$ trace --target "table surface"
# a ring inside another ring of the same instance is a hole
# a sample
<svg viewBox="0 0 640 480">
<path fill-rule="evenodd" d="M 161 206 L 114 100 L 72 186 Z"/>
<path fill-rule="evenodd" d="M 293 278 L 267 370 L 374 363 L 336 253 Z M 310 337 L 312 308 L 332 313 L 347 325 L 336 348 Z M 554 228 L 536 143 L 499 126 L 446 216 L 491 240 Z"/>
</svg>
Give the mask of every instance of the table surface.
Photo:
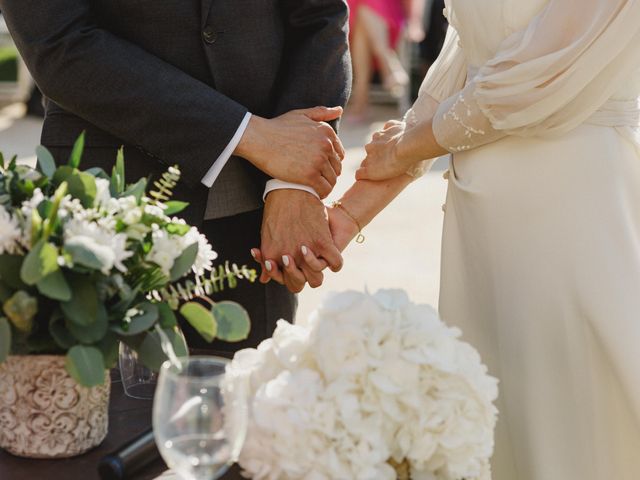
<svg viewBox="0 0 640 480">
<path fill-rule="evenodd" d="M 45 460 L 16 457 L 0 449 L 0 480 L 43 480 L 50 476 L 55 480 L 100 480 L 97 465 L 102 457 L 118 449 L 137 436 L 150 428 L 151 420 L 152 400 L 133 399 L 124 394 L 118 371 L 111 371 L 112 384 L 109 411 L 109 424 L 107 437 L 99 446 L 82 455 L 67 459 Z M 177 476 L 168 472 L 164 463 L 160 458 L 128 478 L 131 480 L 150 480 L 155 479 L 164 472 L 160 480 L 178 480 Z M 219 480 L 241 480 L 238 467 L 234 466 Z"/>
</svg>

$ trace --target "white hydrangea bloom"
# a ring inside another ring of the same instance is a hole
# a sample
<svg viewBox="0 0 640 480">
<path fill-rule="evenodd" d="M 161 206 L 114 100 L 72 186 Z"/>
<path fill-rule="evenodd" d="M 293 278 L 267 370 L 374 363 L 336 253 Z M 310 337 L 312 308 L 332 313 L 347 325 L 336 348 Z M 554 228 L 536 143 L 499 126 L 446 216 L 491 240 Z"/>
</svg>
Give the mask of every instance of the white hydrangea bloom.
<svg viewBox="0 0 640 480">
<path fill-rule="evenodd" d="M 493 449 L 493 435 L 497 413 L 493 403 L 497 396 L 497 381 L 489 375 L 478 354 L 471 346 L 459 340 L 461 331 L 445 326 L 431 307 L 412 304 L 403 291 L 382 291 L 374 295 L 350 292 L 331 296 L 306 322 L 294 326 L 280 320 L 272 339 L 265 340 L 258 348 L 240 351 L 229 366 L 225 381 L 231 388 L 239 382 L 248 384 L 251 419 L 247 438 L 239 463 L 251 477 L 258 480 L 331 479 L 383 480 L 396 478 L 395 470 L 387 463 L 389 459 L 409 462 L 414 478 L 426 480 L 490 480 L 489 462 Z"/>
<path fill-rule="evenodd" d="M 21 252 L 21 248 L 20 246 L 23 235 L 19 223 L 14 216 L 9 213 L 1 204 L 0 207 L 0 254 L 8 253 L 11 254 L 16 254 Z"/>
<path fill-rule="evenodd" d="M 181 243 L 179 236 L 170 234 L 154 223 L 152 233 L 152 241 L 153 245 L 151 250 L 147 255 L 147 260 L 158 265 L 166 276 L 169 276 L 174 264 L 175 260 L 182 254 Z"/>
</svg>

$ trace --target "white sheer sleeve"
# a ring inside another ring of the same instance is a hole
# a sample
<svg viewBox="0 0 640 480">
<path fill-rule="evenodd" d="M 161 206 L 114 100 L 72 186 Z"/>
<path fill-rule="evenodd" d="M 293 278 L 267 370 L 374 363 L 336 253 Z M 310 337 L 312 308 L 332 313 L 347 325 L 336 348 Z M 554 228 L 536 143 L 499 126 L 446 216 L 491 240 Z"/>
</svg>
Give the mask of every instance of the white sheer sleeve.
<svg viewBox="0 0 640 480">
<path fill-rule="evenodd" d="M 640 0 L 550 0 L 544 10 L 532 20 L 524 30 L 514 33 L 503 42 L 496 55 L 481 68 L 477 76 L 463 90 L 441 103 L 435 116 L 433 126 L 435 136 L 440 145 L 453 152 L 477 147 L 507 135 L 531 136 L 561 134 L 579 126 L 600 108 L 640 66 Z"/>
<path fill-rule="evenodd" d="M 454 28 L 449 27 L 442 50 L 440 54 L 429 70 L 421 86 L 418 98 L 412 107 L 406 114 L 404 118 L 407 128 L 412 128 L 420 121 L 433 118 L 441 102 L 460 90 L 464 86 L 467 76 L 467 63 L 459 41 L 459 36 Z M 430 167 L 434 160 L 430 159 L 420 162 L 406 173 L 414 177 L 422 176 Z"/>
</svg>

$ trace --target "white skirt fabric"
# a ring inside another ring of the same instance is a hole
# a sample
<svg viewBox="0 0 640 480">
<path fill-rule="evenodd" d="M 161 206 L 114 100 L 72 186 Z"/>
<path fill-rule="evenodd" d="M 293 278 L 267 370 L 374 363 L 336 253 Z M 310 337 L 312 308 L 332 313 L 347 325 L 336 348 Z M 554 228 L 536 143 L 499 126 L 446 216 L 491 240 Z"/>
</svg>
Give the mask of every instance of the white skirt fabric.
<svg viewBox="0 0 640 480">
<path fill-rule="evenodd" d="M 500 378 L 499 423 L 493 469 L 493 480 L 639 480 L 640 468 L 640 148 L 614 128 L 584 124 L 561 138 L 543 139 L 510 137 L 480 148 L 455 155 L 451 163 L 444 229 L 440 309 L 444 320 L 463 329 L 465 339 L 478 348 L 493 375 Z"/>
</svg>

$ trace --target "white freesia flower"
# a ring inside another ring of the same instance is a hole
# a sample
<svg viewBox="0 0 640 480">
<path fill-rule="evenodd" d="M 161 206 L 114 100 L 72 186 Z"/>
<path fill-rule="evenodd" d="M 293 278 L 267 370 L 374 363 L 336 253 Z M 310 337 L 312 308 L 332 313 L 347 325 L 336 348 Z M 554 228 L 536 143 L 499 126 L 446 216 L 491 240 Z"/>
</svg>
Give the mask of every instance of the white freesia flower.
<svg viewBox="0 0 640 480">
<path fill-rule="evenodd" d="M 1 204 L 0 207 L 0 254 L 8 253 L 11 254 L 15 254 L 20 253 L 21 250 L 20 245 L 23 235 L 19 224 L 15 217 L 10 214 Z"/>
<path fill-rule="evenodd" d="M 103 178 L 95 177 L 96 191 L 96 195 L 94 205 L 99 208 L 107 208 L 112 198 L 110 191 L 110 181 Z"/>
<path fill-rule="evenodd" d="M 225 383 L 231 390 L 240 383 L 249 385 L 250 423 L 246 442 L 240 457 L 240 464 L 249 476 L 258 480 L 326 479 L 393 480 L 397 474 L 387 461 L 409 462 L 414 480 L 490 480 L 489 460 L 493 450 L 493 435 L 497 413 L 493 403 L 497 396 L 497 381 L 489 376 L 476 350 L 459 339 L 461 331 L 445 326 L 431 307 L 412 304 L 403 291 L 381 291 L 374 295 L 350 292 L 331 296 L 306 322 L 296 325 L 280 321 L 272 338 L 262 342 L 258 348 L 239 351 L 228 368 Z"/>
<path fill-rule="evenodd" d="M 123 262 L 128 258 L 132 256 L 133 252 L 127 250 L 127 235 L 120 233 L 116 233 L 112 230 L 106 228 L 102 225 L 82 219 L 72 218 L 64 224 L 64 242 L 65 246 L 79 246 L 93 253 L 100 261 L 103 266 L 101 270 L 103 274 L 108 274 L 114 267 L 123 272 L 127 271 L 126 267 Z"/>
</svg>

